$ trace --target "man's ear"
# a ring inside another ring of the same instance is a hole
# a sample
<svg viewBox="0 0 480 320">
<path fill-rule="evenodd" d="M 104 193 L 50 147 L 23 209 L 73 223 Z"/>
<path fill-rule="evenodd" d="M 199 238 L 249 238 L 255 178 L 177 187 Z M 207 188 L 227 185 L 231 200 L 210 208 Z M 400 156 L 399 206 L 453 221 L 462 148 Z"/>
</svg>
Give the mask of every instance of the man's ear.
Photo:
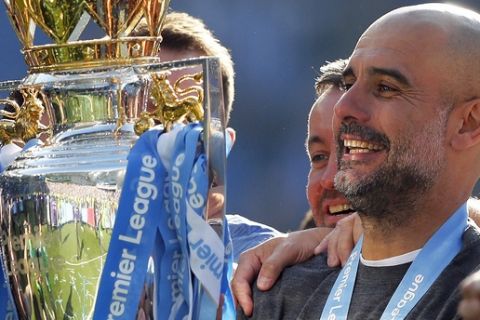
<svg viewBox="0 0 480 320">
<path fill-rule="evenodd" d="M 226 133 L 229 135 L 232 142 L 232 146 L 235 143 L 236 139 L 236 132 L 233 128 L 229 127 L 226 128 Z"/>
<path fill-rule="evenodd" d="M 453 112 L 458 112 L 457 125 L 453 136 L 451 142 L 452 147 L 457 150 L 464 150 L 469 148 L 475 145 L 480 143 L 480 98 L 477 98 L 464 103 L 460 106 L 457 106 Z"/>
<path fill-rule="evenodd" d="M 233 128 L 228 127 L 227 129 L 226 127 L 226 149 L 227 157 L 233 147 L 234 144 L 236 140 L 236 132 Z"/>
</svg>

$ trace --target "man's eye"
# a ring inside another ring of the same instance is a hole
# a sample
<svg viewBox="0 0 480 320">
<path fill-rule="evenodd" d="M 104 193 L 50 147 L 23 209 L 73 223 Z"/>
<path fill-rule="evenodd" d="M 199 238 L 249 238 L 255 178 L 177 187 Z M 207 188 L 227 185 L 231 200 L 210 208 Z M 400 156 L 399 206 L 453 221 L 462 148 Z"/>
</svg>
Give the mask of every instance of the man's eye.
<svg viewBox="0 0 480 320">
<path fill-rule="evenodd" d="M 395 89 L 387 85 L 382 84 L 378 86 L 378 91 L 381 92 L 389 92 L 396 91 Z"/>
<path fill-rule="evenodd" d="M 319 154 L 311 156 L 311 162 L 314 163 L 318 163 L 324 161 L 328 161 L 328 156 L 324 154 Z"/>
<path fill-rule="evenodd" d="M 344 82 L 342 85 L 342 88 L 340 88 L 344 91 L 348 91 L 353 85 L 353 83 L 348 83 Z"/>
<path fill-rule="evenodd" d="M 383 97 L 392 97 L 398 94 L 399 90 L 395 86 L 388 84 L 382 83 L 377 84 L 377 85 L 375 90 L 377 95 Z"/>
</svg>

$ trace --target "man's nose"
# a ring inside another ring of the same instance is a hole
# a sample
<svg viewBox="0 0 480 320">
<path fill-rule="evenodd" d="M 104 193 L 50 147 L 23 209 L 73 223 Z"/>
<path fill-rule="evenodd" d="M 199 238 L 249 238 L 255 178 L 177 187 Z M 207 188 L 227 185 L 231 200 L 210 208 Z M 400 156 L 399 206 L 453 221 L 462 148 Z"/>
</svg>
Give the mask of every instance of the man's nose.
<svg viewBox="0 0 480 320">
<path fill-rule="evenodd" d="M 351 121 L 366 122 L 370 119 L 370 114 L 368 108 L 366 108 L 369 104 L 368 99 L 368 95 L 363 88 L 355 83 L 349 90 L 345 92 L 342 96 L 337 102 L 334 108 L 334 125 L 337 129 L 339 123 Z"/>
<path fill-rule="evenodd" d="M 323 188 L 326 189 L 330 190 L 334 190 L 334 180 L 337 170 L 337 166 L 335 152 L 331 152 L 333 153 L 330 155 L 328 163 L 321 177 L 321 181 L 320 182 Z"/>
</svg>

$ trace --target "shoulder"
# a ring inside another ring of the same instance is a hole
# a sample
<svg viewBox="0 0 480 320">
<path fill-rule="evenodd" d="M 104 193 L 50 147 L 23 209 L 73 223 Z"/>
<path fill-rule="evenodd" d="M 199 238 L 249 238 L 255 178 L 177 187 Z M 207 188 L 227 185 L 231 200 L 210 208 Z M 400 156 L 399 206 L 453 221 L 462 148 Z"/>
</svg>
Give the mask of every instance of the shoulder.
<svg viewBox="0 0 480 320">
<path fill-rule="evenodd" d="M 480 242 L 480 228 L 476 225 L 474 221 L 469 219 L 468 227 L 467 228 L 464 233 L 463 240 L 464 245 L 464 249 L 474 249 L 478 248 L 479 250 L 478 245 Z"/>
<path fill-rule="evenodd" d="M 311 299 L 314 293 L 318 292 L 318 288 L 324 288 L 328 294 L 339 272 L 340 268 L 329 268 L 326 263 L 326 256 L 320 255 L 313 258 L 305 262 L 285 269 L 280 278 L 271 290 L 264 292 L 259 291 L 256 287 L 253 288 L 254 304 L 254 312 L 253 319 L 293 319 L 297 318 L 307 301 L 316 299 Z M 320 303 L 317 300 L 316 304 Z"/>
<path fill-rule="evenodd" d="M 446 270 L 451 269 L 455 269 L 464 273 L 468 274 L 475 269 L 477 269 L 480 264 L 480 231 L 479 227 L 474 224 L 469 224 L 463 235 L 463 245 L 461 250 L 458 254 L 449 265 Z"/>
<path fill-rule="evenodd" d="M 454 319 L 460 299 L 460 295 L 459 284 L 470 274 L 480 269 L 480 230 L 475 224 L 469 224 L 463 236 L 463 245 L 462 249 L 440 275 L 420 301 L 412 312 L 413 319 L 434 317 L 436 319 Z"/>
<path fill-rule="evenodd" d="M 244 230 L 251 230 L 259 232 L 267 232 L 276 235 L 281 235 L 282 233 L 278 231 L 274 228 L 269 226 L 249 219 L 240 215 L 236 214 L 228 214 L 225 216 L 229 226 L 231 234 L 236 233 L 243 233 Z"/>
<path fill-rule="evenodd" d="M 282 233 L 267 225 L 256 222 L 239 215 L 233 215 L 227 214 L 226 219 L 229 227 L 233 248 L 234 261 L 237 261 L 241 253 L 273 237 L 282 235 Z"/>
</svg>

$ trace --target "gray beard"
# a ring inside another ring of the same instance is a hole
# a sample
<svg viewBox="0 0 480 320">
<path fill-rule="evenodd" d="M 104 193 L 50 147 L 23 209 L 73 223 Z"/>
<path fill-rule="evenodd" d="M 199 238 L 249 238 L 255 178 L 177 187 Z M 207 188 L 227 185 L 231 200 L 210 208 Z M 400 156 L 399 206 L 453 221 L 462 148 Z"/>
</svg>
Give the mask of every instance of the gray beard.
<svg viewBox="0 0 480 320">
<path fill-rule="evenodd" d="M 335 186 L 338 191 L 342 192 L 349 201 L 353 209 L 361 215 L 382 223 L 382 228 L 387 231 L 412 221 L 425 198 L 425 194 L 431 190 L 444 167 L 445 163 L 443 146 L 441 141 L 424 141 L 424 143 L 414 143 L 409 138 L 404 141 L 396 143 L 390 152 L 390 157 L 369 177 L 354 183 L 349 183 L 344 175 L 344 170 L 350 167 L 350 163 L 340 162 L 340 169 L 335 178 Z M 425 137 L 440 137 L 439 132 L 426 127 L 428 133 Z"/>
<path fill-rule="evenodd" d="M 356 185 L 347 183 L 343 180 L 341 176 L 337 176 L 335 180 L 336 188 L 345 195 L 353 209 L 359 213 L 360 215 L 381 223 L 385 231 L 403 225 L 407 221 L 413 219 L 412 215 L 418 209 L 420 200 L 423 199 L 422 194 L 428 191 L 433 185 L 432 177 L 420 174 L 415 168 L 405 168 L 397 169 L 389 167 L 382 167 L 370 178 L 361 182 Z"/>
<path fill-rule="evenodd" d="M 357 211 L 360 215 L 381 223 L 382 229 L 388 232 L 400 226 L 405 225 L 413 221 L 427 198 L 426 194 L 430 192 L 446 164 L 444 140 L 446 128 L 447 118 L 451 108 L 446 108 L 439 110 L 438 117 L 425 124 L 417 134 L 413 133 L 389 144 L 391 148 L 384 163 L 374 172 L 370 176 L 352 183 L 347 180 L 346 174 L 351 164 L 343 161 L 339 161 L 339 170 L 335 178 L 335 188 L 344 194 L 349 201 L 353 209 Z"/>
</svg>

